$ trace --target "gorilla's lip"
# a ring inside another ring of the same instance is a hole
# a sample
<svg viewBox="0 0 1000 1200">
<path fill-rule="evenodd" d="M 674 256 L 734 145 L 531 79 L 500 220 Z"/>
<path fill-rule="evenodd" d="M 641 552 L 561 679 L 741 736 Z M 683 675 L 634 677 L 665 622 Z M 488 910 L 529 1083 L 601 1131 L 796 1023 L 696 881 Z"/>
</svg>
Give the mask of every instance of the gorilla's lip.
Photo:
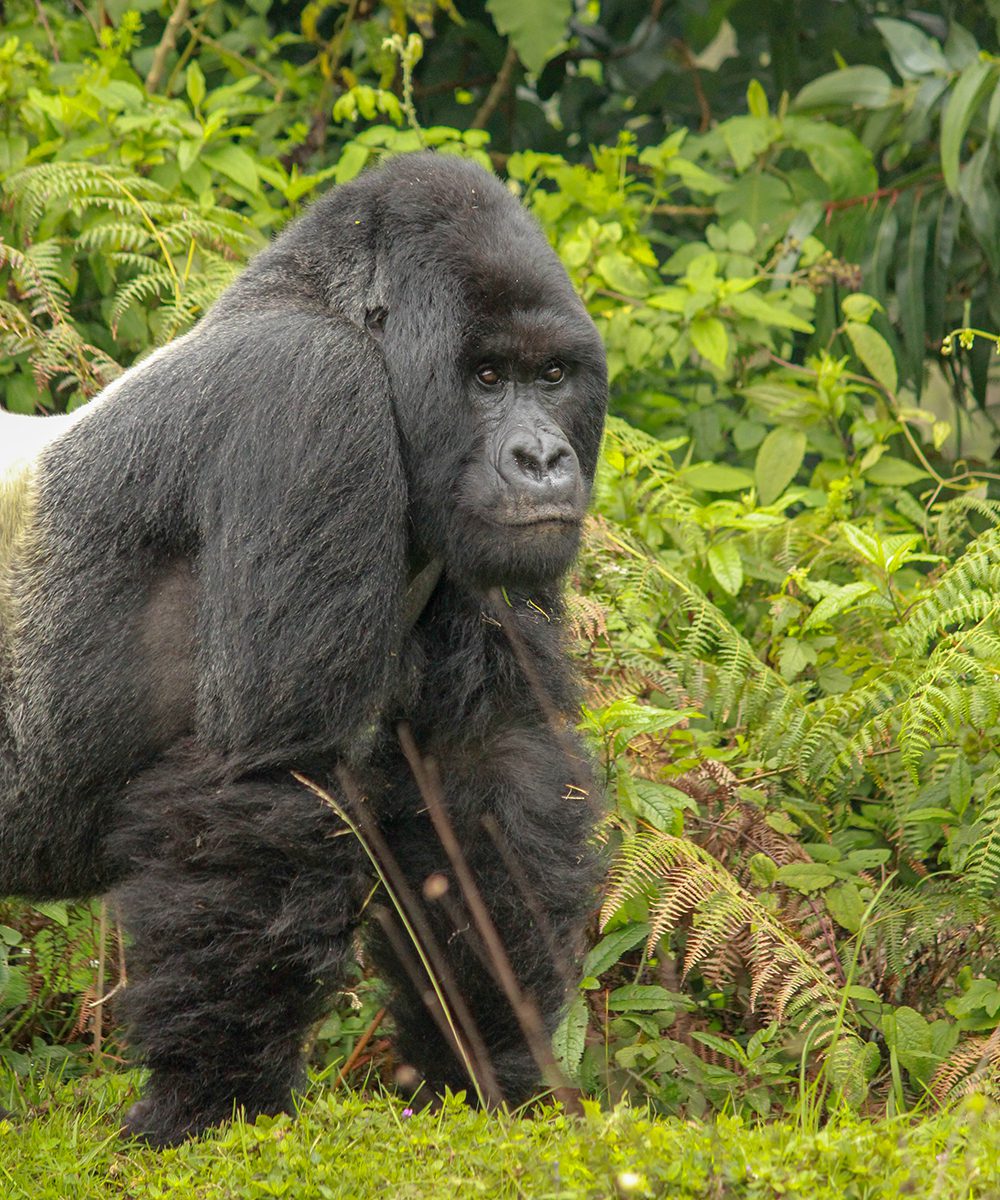
<svg viewBox="0 0 1000 1200">
<path fill-rule="evenodd" d="M 574 509 L 557 508 L 545 508 L 526 513 L 494 518 L 492 523 L 505 528 L 526 528 L 544 525 L 561 525 L 574 526 L 579 525 L 582 516 Z"/>
</svg>

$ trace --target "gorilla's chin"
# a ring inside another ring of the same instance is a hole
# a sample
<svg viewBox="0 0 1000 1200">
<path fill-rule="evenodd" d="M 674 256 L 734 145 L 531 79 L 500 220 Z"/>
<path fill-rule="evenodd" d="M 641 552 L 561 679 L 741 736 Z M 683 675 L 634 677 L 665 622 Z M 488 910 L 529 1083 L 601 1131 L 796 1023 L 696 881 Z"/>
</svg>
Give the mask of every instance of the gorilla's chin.
<svg viewBox="0 0 1000 1200">
<path fill-rule="evenodd" d="M 455 545 L 448 556 L 449 566 L 460 576 L 474 580 L 477 588 L 511 587 L 529 590 L 554 583 L 569 570 L 577 554 L 581 533 L 581 520 L 544 518 L 503 524 L 482 520 L 472 536 L 469 529 L 464 529 L 460 545 Z"/>
</svg>

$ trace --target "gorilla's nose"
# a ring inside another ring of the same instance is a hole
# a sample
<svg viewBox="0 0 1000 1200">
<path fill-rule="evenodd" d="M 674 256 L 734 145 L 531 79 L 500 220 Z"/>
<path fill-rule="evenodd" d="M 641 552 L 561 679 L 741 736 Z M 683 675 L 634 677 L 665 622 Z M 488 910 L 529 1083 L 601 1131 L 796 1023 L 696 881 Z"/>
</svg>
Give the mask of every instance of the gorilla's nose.
<svg viewBox="0 0 1000 1200">
<path fill-rule="evenodd" d="M 501 476 L 517 493 L 545 503 L 566 504 L 576 501 L 579 475 L 578 461 L 572 448 L 563 437 L 545 430 L 531 431 L 524 430 L 513 433 L 503 445 L 498 466 Z"/>
</svg>

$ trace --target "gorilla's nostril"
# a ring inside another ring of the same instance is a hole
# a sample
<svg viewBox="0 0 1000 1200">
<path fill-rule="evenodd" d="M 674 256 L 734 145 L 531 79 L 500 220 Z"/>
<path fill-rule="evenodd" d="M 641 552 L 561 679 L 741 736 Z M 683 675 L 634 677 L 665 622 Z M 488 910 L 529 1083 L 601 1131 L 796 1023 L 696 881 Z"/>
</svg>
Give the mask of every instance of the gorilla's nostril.
<svg viewBox="0 0 1000 1200">
<path fill-rule="evenodd" d="M 538 456 L 525 448 L 517 447 L 512 451 L 515 464 L 522 473 L 540 481 L 546 472 L 546 467 Z"/>
</svg>

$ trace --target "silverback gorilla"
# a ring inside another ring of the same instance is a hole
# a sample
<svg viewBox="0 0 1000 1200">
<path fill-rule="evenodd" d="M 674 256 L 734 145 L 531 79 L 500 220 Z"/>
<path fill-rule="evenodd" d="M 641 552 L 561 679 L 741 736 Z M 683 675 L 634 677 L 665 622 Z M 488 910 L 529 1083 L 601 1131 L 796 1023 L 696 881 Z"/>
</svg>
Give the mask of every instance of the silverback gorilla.
<svg viewBox="0 0 1000 1200">
<path fill-rule="evenodd" d="M 112 893 L 133 942 L 123 1006 L 131 1037 L 152 1075 L 125 1128 L 155 1144 L 172 1143 L 244 1109 L 248 1116 L 285 1109 L 303 1078 L 302 1042 L 335 991 L 363 916 L 368 958 L 391 985 L 400 1056 L 431 1092 L 469 1086 L 465 1062 L 394 907 L 373 902 L 370 859 L 336 811 L 292 776 L 301 772 L 362 816 L 412 904 L 469 1028 L 470 1054 L 496 1082 L 490 1099 L 525 1100 L 539 1084 L 539 1069 L 509 989 L 504 989 L 459 871 L 436 832 L 403 731 L 435 767 L 448 820 L 521 989 L 533 998 L 543 1032 L 551 1033 L 565 997 L 563 954 L 576 943 L 593 886 L 587 767 L 571 733 L 575 692 L 559 634 L 560 580 L 573 560 L 598 454 L 607 394 L 605 359 L 596 330 L 539 228 L 499 181 L 465 160 L 425 154 L 401 157 L 332 191 L 261 253 L 192 331 L 125 373 L 88 406 L 66 417 L 0 417 L 0 894 L 48 898 Z"/>
</svg>

